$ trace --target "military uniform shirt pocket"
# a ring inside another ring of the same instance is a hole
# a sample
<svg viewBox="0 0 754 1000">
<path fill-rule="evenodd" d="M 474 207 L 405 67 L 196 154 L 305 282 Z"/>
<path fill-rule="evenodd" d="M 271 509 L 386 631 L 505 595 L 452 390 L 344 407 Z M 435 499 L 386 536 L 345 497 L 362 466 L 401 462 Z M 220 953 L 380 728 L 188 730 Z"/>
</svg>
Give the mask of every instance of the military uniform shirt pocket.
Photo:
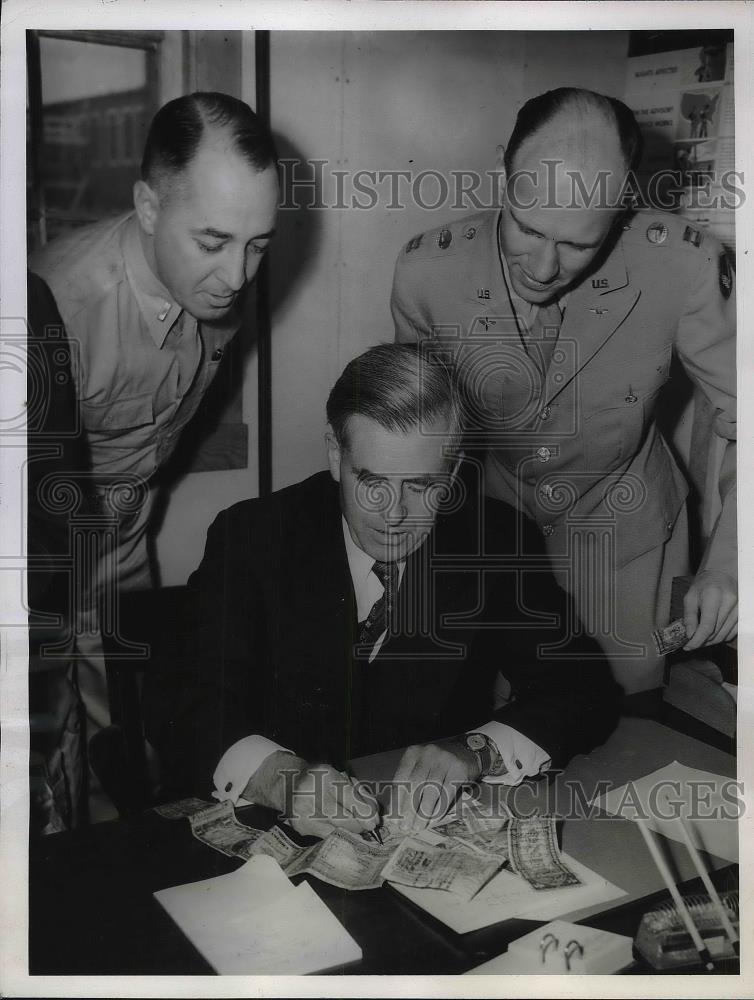
<svg viewBox="0 0 754 1000">
<path fill-rule="evenodd" d="M 587 470 L 597 473 L 613 471 L 629 461 L 640 447 L 653 413 L 656 397 L 670 375 L 672 345 L 667 345 L 662 350 L 646 356 L 625 359 L 608 368 L 604 365 L 595 366 L 582 382 L 582 400 L 584 447 Z"/>
<path fill-rule="evenodd" d="M 85 427 L 90 432 L 116 435 L 120 432 L 150 425 L 155 423 L 153 394 L 149 392 L 125 399 L 118 399 L 99 404 L 82 401 L 81 406 L 82 419 Z"/>
</svg>

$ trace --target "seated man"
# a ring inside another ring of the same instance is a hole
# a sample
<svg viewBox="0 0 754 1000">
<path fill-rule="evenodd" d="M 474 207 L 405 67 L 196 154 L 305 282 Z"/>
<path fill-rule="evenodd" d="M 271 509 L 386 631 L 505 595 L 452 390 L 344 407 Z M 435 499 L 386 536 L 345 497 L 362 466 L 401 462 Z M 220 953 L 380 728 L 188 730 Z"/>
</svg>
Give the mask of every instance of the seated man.
<svg viewBox="0 0 754 1000">
<path fill-rule="evenodd" d="M 252 802 L 286 812 L 299 832 L 323 835 L 339 825 L 356 832 L 375 828 L 376 805 L 358 793 L 336 768 L 357 756 L 408 746 L 395 776 L 423 786 L 425 799 L 414 798 L 404 822 L 410 829 L 427 823 L 443 788 L 488 778 L 513 784 L 603 742 L 615 725 L 618 690 L 597 644 L 582 637 L 565 642 L 563 630 L 570 622 L 568 600 L 551 576 L 538 532 L 503 502 L 481 498 L 458 474 L 462 427 L 452 371 L 412 344 L 375 346 L 348 365 L 327 400 L 329 474 L 324 472 L 266 498 L 241 502 L 220 514 L 209 531 L 204 559 L 189 583 L 195 595 L 197 682 L 183 684 L 191 707 L 184 717 L 180 757 L 206 783 L 214 771 L 215 798 Z M 512 685 L 509 703 L 493 713 L 493 684 L 501 667 Z"/>
</svg>

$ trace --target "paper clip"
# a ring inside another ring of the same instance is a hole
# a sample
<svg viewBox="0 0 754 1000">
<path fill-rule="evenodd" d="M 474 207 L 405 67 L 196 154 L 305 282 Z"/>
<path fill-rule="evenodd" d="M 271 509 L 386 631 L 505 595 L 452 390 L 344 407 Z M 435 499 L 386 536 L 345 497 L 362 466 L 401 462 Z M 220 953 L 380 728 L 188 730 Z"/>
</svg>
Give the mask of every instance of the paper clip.
<svg viewBox="0 0 754 1000">
<path fill-rule="evenodd" d="M 584 949 L 582 945 L 579 941 L 572 939 L 566 946 L 564 950 L 564 958 L 567 973 L 571 971 L 571 959 L 574 954 L 578 953 L 580 958 L 584 956 Z"/>
<path fill-rule="evenodd" d="M 544 935 L 540 942 L 539 946 L 541 953 L 542 964 L 544 964 L 546 960 L 546 954 L 549 948 L 553 945 L 556 951 L 559 946 L 559 940 L 554 934 L 550 933 Z"/>
</svg>

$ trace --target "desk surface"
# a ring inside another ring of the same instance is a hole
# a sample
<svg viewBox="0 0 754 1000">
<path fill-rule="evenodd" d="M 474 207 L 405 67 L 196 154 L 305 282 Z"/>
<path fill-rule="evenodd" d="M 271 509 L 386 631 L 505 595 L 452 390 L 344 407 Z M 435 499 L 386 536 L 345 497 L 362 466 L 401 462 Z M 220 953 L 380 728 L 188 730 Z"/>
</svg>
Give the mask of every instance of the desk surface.
<svg viewBox="0 0 754 1000">
<path fill-rule="evenodd" d="M 212 971 L 151 895 L 156 890 L 230 872 L 241 862 L 222 856 L 192 837 L 187 820 L 167 821 L 150 811 L 133 819 L 110 822 L 33 841 L 30 851 L 29 967 L 32 974 L 206 974 Z M 532 921 L 512 920 L 461 937 L 439 925 L 387 887 L 363 892 L 347 892 L 311 879 L 311 884 L 362 947 L 364 960 L 347 973 L 441 974 L 460 973 L 503 951 L 509 942 L 536 926 Z M 629 820 L 588 818 L 564 822 L 563 849 L 629 892 L 606 912 L 582 911 L 569 919 L 587 918 L 587 923 L 633 936 L 642 913 L 656 902 L 642 897 L 655 896 L 662 886 L 635 827 Z M 579 781 L 587 797 L 607 776 L 615 786 L 674 761 L 732 777 L 736 775 L 733 757 L 648 720 L 624 719 L 607 744 L 588 756 L 576 758 L 556 782 Z M 357 771 L 366 777 L 388 777 L 394 754 L 361 760 Z M 681 879 L 692 878 L 693 868 L 676 844 L 665 842 Z M 270 826 L 271 813 L 252 807 L 240 812 L 240 820 L 254 827 Z M 727 867 L 716 877 L 722 888 L 735 888 L 735 869 Z"/>
</svg>

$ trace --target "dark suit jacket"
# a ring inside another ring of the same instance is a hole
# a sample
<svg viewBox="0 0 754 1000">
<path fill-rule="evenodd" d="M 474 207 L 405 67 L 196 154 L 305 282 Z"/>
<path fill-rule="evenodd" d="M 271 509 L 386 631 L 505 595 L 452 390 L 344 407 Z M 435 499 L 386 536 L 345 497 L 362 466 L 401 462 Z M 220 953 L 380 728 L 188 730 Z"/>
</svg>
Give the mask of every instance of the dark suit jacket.
<svg viewBox="0 0 754 1000">
<path fill-rule="evenodd" d="M 184 779 L 192 770 L 195 788 L 208 782 L 221 755 L 235 740 L 252 733 L 264 734 L 308 759 L 340 763 L 352 757 L 452 735 L 492 718 L 492 684 L 499 669 L 511 682 L 515 700 L 495 716 L 523 732 L 549 752 L 556 766 L 604 741 L 615 724 L 618 690 L 597 645 L 582 636 L 567 647 L 575 659 L 538 655 L 541 643 L 556 643 L 568 619 L 567 598 L 551 576 L 537 530 L 500 501 L 468 499 L 458 511 L 440 517 L 426 543 L 408 559 L 396 604 L 401 633 L 388 635 L 373 663 L 353 653 L 358 634 L 354 595 L 344 544 L 337 488 L 326 472 L 265 498 L 242 502 L 221 513 L 210 528 L 204 558 L 189 583 L 195 599 L 195 643 L 191 651 L 198 676 L 184 682 L 182 709 L 173 723 L 173 764 L 180 762 Z"/>
</svg>

